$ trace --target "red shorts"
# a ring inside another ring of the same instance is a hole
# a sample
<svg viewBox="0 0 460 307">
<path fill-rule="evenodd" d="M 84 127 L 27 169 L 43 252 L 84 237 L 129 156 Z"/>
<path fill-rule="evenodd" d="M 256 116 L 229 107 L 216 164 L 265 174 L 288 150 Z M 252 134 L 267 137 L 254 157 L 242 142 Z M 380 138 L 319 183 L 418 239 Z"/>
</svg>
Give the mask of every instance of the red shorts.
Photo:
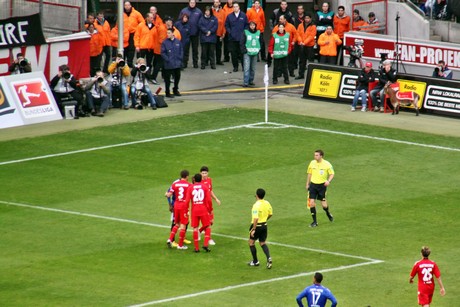
<svg viewBox="0 0 460 307">
<path fill-rule="evenodd" d="M 433 294 L 434 291 L 426 291 L 420 292 L 419 290 L 418 295 L 418 304 L 424 306 L 422 305 L 427 305 L 431 304 L 432 300 Z"/>
<path fill-rule="evenodd" d="M 193 228 L 197 228 L 199 225 L 201 220 L 201 224 L 204 228 L 205 227 L 210 225 L 209 214 L 206 210 L 200 210 L 198 211 L 192 211 L 192 218 L 191 225 Z"/>
<path fill-rule="evenodd" d="M 174 222 L 177 224 L 183 224 L 185 225 L 189 223 L 189 220 L 188 209 L 174 208 Z"/>
</svg>

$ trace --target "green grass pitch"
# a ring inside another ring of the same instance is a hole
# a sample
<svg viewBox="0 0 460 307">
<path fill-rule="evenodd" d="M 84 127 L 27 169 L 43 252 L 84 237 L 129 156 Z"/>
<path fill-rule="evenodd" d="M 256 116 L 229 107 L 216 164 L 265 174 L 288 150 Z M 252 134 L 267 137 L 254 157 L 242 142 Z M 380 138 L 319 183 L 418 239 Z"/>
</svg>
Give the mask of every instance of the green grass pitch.
<svg viewBox="0 0 460 307">
<path fill-rule="evenodd" d="M 460 210 L 460 139 L 279 113 L 270 113 L 270 122 L 283 125 L 263 124 L 251 125 L 263 121 L 263 111 L 234 108 L 19 140 L 0 142 L 0 231 L 0 306 L 123 306 L 155 304 L 159 306 L 295 306 L 295 296 L 309 284 L 315 271 L 323 271 L 325 278 L 323 284 L 331 289 L 342 306 L 417 306 L 416 285 L 408 284 L 409 274 L 423 244 L 432 247 L 432 258 L 440 267 L 447 294 L 441 298 L 437 286 L 432 306 L 458 306 L 460 297 L 458 263 L 460 248 L 458 237 Z M 220 208 L 215 204 L 214 246 L 211 253 L 194 254 L 192 247 L 185 251 L 168 249 L 165 243 L 169 233 L 170 217 L 164 193 L 183 168 L 194 174 L 203 165 L 209 166 L 215 192 L 222 202 Z M 311 219 L 306 208 L 306 167 L 318 147 L 325 151 L 325 158 L 334 165 L 336 177 L 328 190 L 328 199 L 335 222 L 330 224 L 322 210 L 318 210 L 318 228 L 310 229 Z M 266 270 L 263 252 L 257 247 L 262 266 L 254 268 L 246 266 L 251 257 L 246 240 L 255 190 L 263 186 L 275 212 L 270 222 L 268 242 L 274 263 L 271 270 Z"/>
</svg>

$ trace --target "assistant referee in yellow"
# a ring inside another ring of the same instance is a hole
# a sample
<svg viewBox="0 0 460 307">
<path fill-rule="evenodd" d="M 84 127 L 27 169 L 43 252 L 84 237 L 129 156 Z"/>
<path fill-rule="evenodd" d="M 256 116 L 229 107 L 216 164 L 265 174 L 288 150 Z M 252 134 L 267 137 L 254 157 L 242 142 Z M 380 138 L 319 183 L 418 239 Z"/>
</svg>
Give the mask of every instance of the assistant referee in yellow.
<svg viewBox="0 0 460 307">
<path fill-rule="evenodd" d="M 257 256 L 257 251 L 255 245 L 255 241 L 258 240 L 261 247 L 267 258 L 267 268 L 270 269 L 272 268 L 272 260 L 270 254 L 269 249 L 265 242 L 268 234 L 267 221 L 271 218 L 273 213 L 271 204 L 268 201 L 264 200 L 265 194 L 265 190 L 261 188 L 256 190 L 256 201 L 252 208 L 252 222 L 249 229 L 250 237 L 248 242 L 253 259 L 252 261 L 247 264 L 250 266 L 259 266 L 259 262 Z"/>
<path fill-rule="evenodd" d="M 309 194 L 308 199 L 310 210 L 313 221 L 310 225 L 310 227 L 314 227 L 318 226 L 316 214 L 316 206 L 315 202 L 317 199 L 321 201 L 321 204 L 330 221 L 333 222 L 333 217 L 329 211 L 328 205 L 326 199 L 326 192 L 327 188 L 331 183 L 334 177 L 334 170 L 330 162 L 324 159 L 324 153 L 320 148 L 314 152 L 314 159 L 310 163 L 307 170 L 307 175 L 306 188 Z"/>
</svg>

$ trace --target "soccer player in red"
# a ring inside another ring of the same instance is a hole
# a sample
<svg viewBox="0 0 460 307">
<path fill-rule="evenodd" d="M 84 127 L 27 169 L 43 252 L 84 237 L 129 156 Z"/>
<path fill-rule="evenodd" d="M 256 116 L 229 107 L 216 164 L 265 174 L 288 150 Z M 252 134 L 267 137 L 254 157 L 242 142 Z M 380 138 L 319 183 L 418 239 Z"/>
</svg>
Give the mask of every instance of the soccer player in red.
<svg viewBox="0 0 460 307">
<path fill-rule="evenodd" d="M 428 259 L 431 252 L 429 247 L 425 246 L 421 248 L 421 252 L 423 259 L 415 263 L 410 274 L 410 278 L 409 282 L 412 283 L 414 278 L 417 273 L 418 277 L 418 304 L 424 307 L 429 307 L 432 300 L 433 295 L 435 287 L 434 278 L 435 276 L 437 278 L 440 288 L 440 292 L 441 296 L 445 296 L 445 290 L 441 278 L 441 274 L 439 269 L 436 263 Z"/>
<path fill-rule="evenodd" d="M 168 247 L 172 248 L 172 243 L 177 232 L 180 228 L 179 238 L 179 242 L 177 248 L 181 250 L 186 249 L 188 247 L 183 245 L 186 231 L 186 227 L 189 221 L 189 217 L 188 213 L 189 209 L 188 202 L 186 202 L 186 198 L 187 192 L 191 184 L 188 182 L 189 172 L 188 170 L 182 170 L 180 174 L 181 179 L 175 181 L 172 185 L 170 190 L 164 195 L 169 198 L 174 194 L 175 198 L 174 205 L 174 220 L 175 224 L 171 231 L 169 239 L 167 241 Z"/>
<path fill-rule="evenodd" d="M 215 245 L 214 241 L 211 237 L 211 226 L 213 225 L 214 219 L 213 208 L 213 204 L 212 199 L 214 199 L 217 203 L 219 205 L 221 204 L 220 200 L 216 196 L 213 191 L 212 180 L 208 175 L 210 169 L 206 166 L 202 166 L 200 170 L 200 172 L 202 176 L 202 183 L 208 186 L 210 193 L 210 197 L 211 195 L 209 202 L 207 203 L 207 207 L 209 215 L 210 224 L 209 229 L 210 235 L 209 244 L 211 245 Z M 199 233 L 203 232 L 203 228 L 204 227 L 200 228 Z"/>
<path fill-rule="evenodd" d="M 199 238 L 198 240 L 199 232 L 199 226 L 201 221 L 202 228 L 205 232 L 205 236 L 203 248 L 206 252 L 210 252 L 210 249 L 208 247 L 210 236 L 210 231 L 209 224 L 210 226 L 209 215 L 207 205 L 211 199 L 209 189 L 207 185 L 203 184 L 201 174 L 198 173 L 193 176 L 193 183 L 190 187 L 187 192 L 186 202 L 187 204 L 191 201 L 192 208 L 191 213 L 192 220 L 191 225 L 193 228 L 193 235 L 195 250 L 195 252 L 199 252 Z"/>
</svg>

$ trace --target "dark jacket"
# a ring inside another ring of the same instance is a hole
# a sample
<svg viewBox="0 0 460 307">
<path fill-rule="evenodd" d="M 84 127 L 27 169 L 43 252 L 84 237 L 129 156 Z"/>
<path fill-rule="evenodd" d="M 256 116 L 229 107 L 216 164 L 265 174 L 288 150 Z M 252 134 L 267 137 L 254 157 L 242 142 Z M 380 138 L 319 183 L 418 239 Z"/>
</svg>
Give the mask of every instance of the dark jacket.
<svg viewBox="0 0 460 307">
<path fill-rule="evenodd" d="M 197 7 L 191 8 L 190 7 L 190 6 L 185 7 L 187 8 L 182 9 L 179 15 L 180 17 L 186 14 L 189 16 L 190 34 L 190 36 L 195 36 L 199 34 L 199 28 L 198 24 L 203 15 L 202 11 L 198 8 Z"/>
<path fill-rule="evenodd" d="M 225 27 L 230 41 L 235 41 L 240 42 L 241 38 L 243 34 L 244 30 L 248 28 L 248 22 L 246 14 L 244 12 L 240 11 L 238 19 L 234 13 L 229 14 L 226 19 L 225 23 Z"/>
<path fill-rule="evenodd" d="M 358 77 L 356 90 L 360 91 L 364 89 L 367 93 L 368 89 L 369 83 L 374 81 L 375 79 L 375 73 L 373 69 L 372 69 L 368 72 L 366 72 L 364 68 L 360 71 L 360 72 Z"/>
<path fill-rule="evenodd" d="M 181 35 L 181 42 L 183 46 L 186 46 L 190 41 L 190 26 L 189 22 L 185 23 L 182 22 L 182 17 L 181 19 L 175 22 L 174 25 L 179 31 Z"/>
<path fill-rule="evenodd" d="M 216 17 L 212 15 L 212 12 L 209 18 L 205 17 L 205 15 L 200 19 L 199 23 L 200 35 L 200 39 L 201 43 L 216 43 L 217 41 L 217 36 L 216 34 L 218 26 L 218 21 Z M 211 34 L 208 36 L 206 35 L 209 30 Z"/>
<path fill-rule="evenodd" d="M 163 64 L 164 69 L 176 69 L 182 67 L 183 55 L 183 47 L 180 41 L 176 38 L 172 39 L 166 38 L 163 42 L 161 46 L 161 55 L 164 63 Z"/>
<path fill-rule="evenodd" d="M 285 9 L 287 10 L 283 12 L 280 8 L 278 8 L 274 10 L 270 18 L 269 23 L 270 28 L 272 31 L 274 27 L 278 24 L 279 18 L 282 15 L 284 15 L 286 19 L 286 21 L 292 24 L 296 23 L 295 22 L 293 16 L 293 15 L 288 8 Z"/>
<path fill-rule="evenodd" d="M 382 67 L 379 72 L 379 86 L 385 86 L 385 85 L 388 81 L 392 82 L 396 82 L 397 78 L 396 77 L 396 70 L 395 70 L 392 68 L 390 68 L 389 72 L 384 71 L 384 70 Z"/>
</svg>

